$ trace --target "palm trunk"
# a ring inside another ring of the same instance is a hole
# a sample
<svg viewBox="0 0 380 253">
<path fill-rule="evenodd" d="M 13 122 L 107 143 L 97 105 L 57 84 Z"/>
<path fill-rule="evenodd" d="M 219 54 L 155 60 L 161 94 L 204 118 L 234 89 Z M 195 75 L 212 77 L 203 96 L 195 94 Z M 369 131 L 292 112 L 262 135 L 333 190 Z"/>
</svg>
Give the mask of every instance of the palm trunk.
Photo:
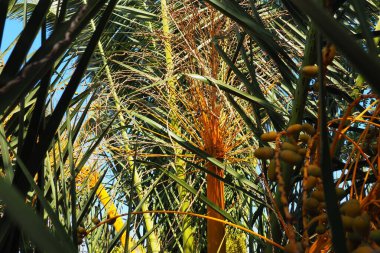
<svg viewBox="0 0 380 253">
<path fill-rule="evenodd" d="M 170 33 L 168 16 L 166 0 L 161 0 L 161 6 L 162 26 L 164 38 L 164 42 L 166 65 L 166 69 L 168 81 L 167 80 L 169 95 L 169 107 L 175 111 L 176 106 L 175 91 L 176 90 L 175 83 L 172 76 L 174 69 L 172 50 L 170 39 L 171 33 Z M 182 220 L 181 228 L 182 232 L 182 244 L 184 253 L 191 253 L 195 252 L 194 237 L 194 233 L 193 228 L 191 225 L 191 218 L 188 216 L 184 216 Z M 182 149 L 179 149 L 177 144 L 173 144 L 175 156 L 175 166 L 177 177 L 185 181 L 186 181 L 186 164 L 183 160 L 179 159 L 179 155 Z M 180 211 L 185 212 L 189 211 L 190 205 L 190 201 L 187 195 L 187 192 L 183 186 L 177 185 L 178 192 L 181 203 Z M 173 128 L 174 132 L 180 133 L 180 128 L 174 112 L 170 118 Z"/>
<path fill-rule="evenodd" d="M 215 252 L 225 253 L 226 249 L 225 228 L 223 223 L 211 220 L 207 220 L 207 252 L 210 253 L 217 253 Z M 208 173 L 207 178 L 207 195 L 208 199 L 218 206 L 220 209 L 224 210 L 225 206 L 224 193 L 224 183 Z M 224 217 L 208 205 L 207 210 L 208 216 L 224 220 Z M 206 166 L 208 170 L 217 175 L 223 177 L 223 171 L 215 166 L 211 164 L 207 164 Z"/>
<path fill-rule="evenodd" d="M 128 144 L 128 133 L 124 130 L 126 125 L 125 123 L 126 121 L 121 111 L 121 105 L 120 100 L 116 92 L 115 88 L 115 84 L 112 77 L 110 69 L 108 65 L 106 56 L 101 42 L 98 42 L 98 48 L 100 52 L 103 63 L 105 66 L 105 70 L 107 78 L 108 79 L 111 91 L 111 94 L 115 102 L 116 111 L 118 112 L 118 117 L 120 122 L 122 138 L 124 143 L 125 152 L 129 153 L 130 150 Z M 142 185 L 142 179 L 138 172 L 134 171 L 132 176 L 133 178 L 133 182 L 135 186 L 136 192 L 140 201 L 142 201 L 144 196 Z M 156 233 L 154 230 L 148 237 L 149 244 L 152 253 L 158 253 L 160 250 L 160 244 Z M 145 225 L 147 231 L 151 231 L 154 226 L 153 220 L 150 213 L 145 213 L 143 214 Z M 133 171 L 134 164 L 133 159 L 130 155 L 127 159 L 129 164 L 129 168 Z M 147 205 L 145 201 L 142 205 L 141 210 L 144 212 L 149 211 L 148 203 Z M 92 29 L 95 29 L 95 24 L 94 20 L 91 20 L 91 25 Z M 86 0 L 83 1 L 86 3 Z"/>
</svg>

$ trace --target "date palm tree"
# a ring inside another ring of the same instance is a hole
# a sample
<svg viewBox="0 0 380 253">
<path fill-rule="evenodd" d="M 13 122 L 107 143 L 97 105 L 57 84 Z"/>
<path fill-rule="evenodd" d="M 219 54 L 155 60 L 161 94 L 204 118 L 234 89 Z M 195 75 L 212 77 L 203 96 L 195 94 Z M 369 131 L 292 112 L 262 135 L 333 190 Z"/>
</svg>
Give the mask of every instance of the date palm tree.
<svg viewBox="0 0 380 253">
<path fill-rule="evenodd" d="M 353 1 L 338 0 L 324 1 L 286 0 L 276 1 L 216 0 L 194 1 L 115 1 L 18 1 L 0 0 L 0 46 L 4 35 L 4 23 L 13 18 L 24 20 L 23 29 L 17 38 L 0 56 L 5 64 L 0 66 L 0 169 L 0 252 L 76 252 L 86 247 L 87 252 L 279 252 L 316 252 L 332 248 L 336 252 L 355 252 L 364 247 L 367 251 L 378 247 L 378 148 L 377 95 L 379 90 L 379 5 L 373 0 Z M 296 153 L 304 152 L 297 165 L 286 155 L 294 145 Z M 347 229 L 348 218 L 365 223 L 359 232 L 357 225 Z M 37 51 L 30 50 L 39 33 Z M 354 204 L 355 215 L 345 209 Z M 269 156 L 260 155 L 261 150 L 268 150 Z M 304 130 L 298 136 L 297 128 Z M 342 206 L 340 214 L 337 203 Z"/>
</svg>

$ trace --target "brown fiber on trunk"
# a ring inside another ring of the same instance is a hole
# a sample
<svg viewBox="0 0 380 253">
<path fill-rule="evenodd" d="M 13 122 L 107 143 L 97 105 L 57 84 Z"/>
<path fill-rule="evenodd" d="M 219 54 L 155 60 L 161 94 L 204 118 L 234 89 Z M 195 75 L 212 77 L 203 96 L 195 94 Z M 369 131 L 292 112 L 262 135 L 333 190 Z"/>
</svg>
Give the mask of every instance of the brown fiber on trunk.
<svg viewBox="0 0 380 253">
<path fill-rule="evenodd" d="M 199 95 L 198 98 L 199 112 L 200 110 L 199 120 L 202 124 L 202 131 L 200 131 L 202 139 L 204 142 L 203 149 L 211 156 L 220 160 L 224 160 L 226 153 L 226 133 L 223 122 L 221 120 L 222 107 L 220 103 L 218 103 L 217 92 L 214 86 L 207 89 L 200 89 L 196 86 L 195 93 Z M 207 253 L 214 253 L 218 252 L 222 253 L 226 253 L 225 225 L 217 221 L 209 220 L 207 222 Z M 206 180 L 207 184 L 207 198 L 211 201 L 221 210 L 225 210 L 224 187 L 224 183 L 210 174 L 207 174 Z M 206 168 L 213 174 L 223 177 L 223 170 L 210 163 L 206 163 Z M 207 215 L 214 218 L 224 220 L 224 217 L 215 210 L 209 206 L 207 206 Z"/>
<path fill-rule="evenodd" d="M 188 102 L 187 106 L 194 112 L 194 120 L 200 136 L 199 140 L 202 149 L 212 157 L 220 160 L 220 161 L 228 159 L 227 152 L 233 148 L 236 142 L 235 130 L 237 126 L 235 118 L 228 112 L 227 102 L 218 88 L 197 82 L 189 78 L 189 82 L 193 84 L 189 90 Z M 226 76 L 221 71 L 221 60 L 217 51 L 213 43 L 207 42 L 212 38 L 223 33 L 226 24 L 224 20 L 217 18 L 219 14 L 212 9 L 207 8 L 206 12 L 197 12 L 193 10 L 187 10 L 188 13 L 195 13 L 192 17 L 194 21 L 189 23 L 187 19 L 182 24 L 184 35 L 187 39 L 183 45 L 190 46 L 189 54 L 194 56 L 197 61 L 191 68 L 193 73 L 197 72 L 205 76 L 210 76 L 216 79 L 222 79 Z M 217 221 L 207 220 L 207 253 L 214 253 L 218 252 L 225 253 L 226 251 L 225 225 Z M 225 210 L 224 186 L 223 182 L 208 173 L 206 176 L 207 188 L 207 198 L 217 206 L 220 210 Z M 210 163 L 206 162 L 205 166 L 210 172 L 223 178 L 224 174 L 223 170 Z M 207 215 L 210 217 L 224 220 L 223 216 L 209 206 L 207 206 Z M 207 19 L 209 25 L 200 27 L 196 25 L 204 19 Z M 199 48 L 199 42 L 203 48 Z M 194 27 L 190 27 L 193 23 Z"/>
</svg>

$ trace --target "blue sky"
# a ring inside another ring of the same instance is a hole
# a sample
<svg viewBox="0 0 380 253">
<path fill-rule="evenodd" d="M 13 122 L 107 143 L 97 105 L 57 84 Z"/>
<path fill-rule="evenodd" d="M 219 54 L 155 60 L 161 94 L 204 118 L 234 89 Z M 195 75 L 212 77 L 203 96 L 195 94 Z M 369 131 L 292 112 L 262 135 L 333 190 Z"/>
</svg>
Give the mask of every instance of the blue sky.
<svg viewBox="0 0 380 253">
<path fill-rule="evenodd" d="M 0 51 L 0 63 L 2 59 L 5 63 L 6 62 L 12 52 L 12 50 L 8 51 L 5 55 L 5 56 L 2 55 L 4 52 L 20 34 L 24 26 L 24 24 L 23 20 L 9 19 L 7 19 L 5 25 L 5 26 L 2 43 Z M 36 51 L 40 46 L 41 37 L 41 33 L 39 32 L 36 37 L 34 42 L 30 50 L 30 53 L 32 53 Z M 66 83 L 70 77 L 71 71 L 65 71 L 62 80 L 65 80 Z M 57 102 L 62 93 L 61 91 L 58 91 L 54 97 L 53 101 Z M 70 63 L 68 69 L 71 69 L 72 64 L 76 61 L 75 57 L 73 60 L 72 58 L 72 63 Z M 83 91 L 85 87 L 79 86 L 78 91 L 79 92 Z M 59 85 L 60 86 L 63 84 Z"/>
<path fill-rule="evenodd" d="M 1 48 L 1 53 L 4 52 L 7 48 L 16 38 L 19 35 L 22 30 L 23 26 L 23 24 L 22 20 L 7 19 L 5 25 L 5 26 L 2 43 Z M 31 49 L 31 51 L 35 51 L 39 46 L 40 38 L 40 34 L 39 32 L 34 43 Z M 5 62 L 8 59 L 10 51 L 4 58 Z"/>
<path fill-rule="evenodd" d="M 12 20 L 8 20 L 10 19 L 6 20 L 2 43 L 1 47 L 1 51 L 4 51 L 9 45 L 16 37 L 19 33 L 22 25 L 20 21 Z"/>
</svg>

